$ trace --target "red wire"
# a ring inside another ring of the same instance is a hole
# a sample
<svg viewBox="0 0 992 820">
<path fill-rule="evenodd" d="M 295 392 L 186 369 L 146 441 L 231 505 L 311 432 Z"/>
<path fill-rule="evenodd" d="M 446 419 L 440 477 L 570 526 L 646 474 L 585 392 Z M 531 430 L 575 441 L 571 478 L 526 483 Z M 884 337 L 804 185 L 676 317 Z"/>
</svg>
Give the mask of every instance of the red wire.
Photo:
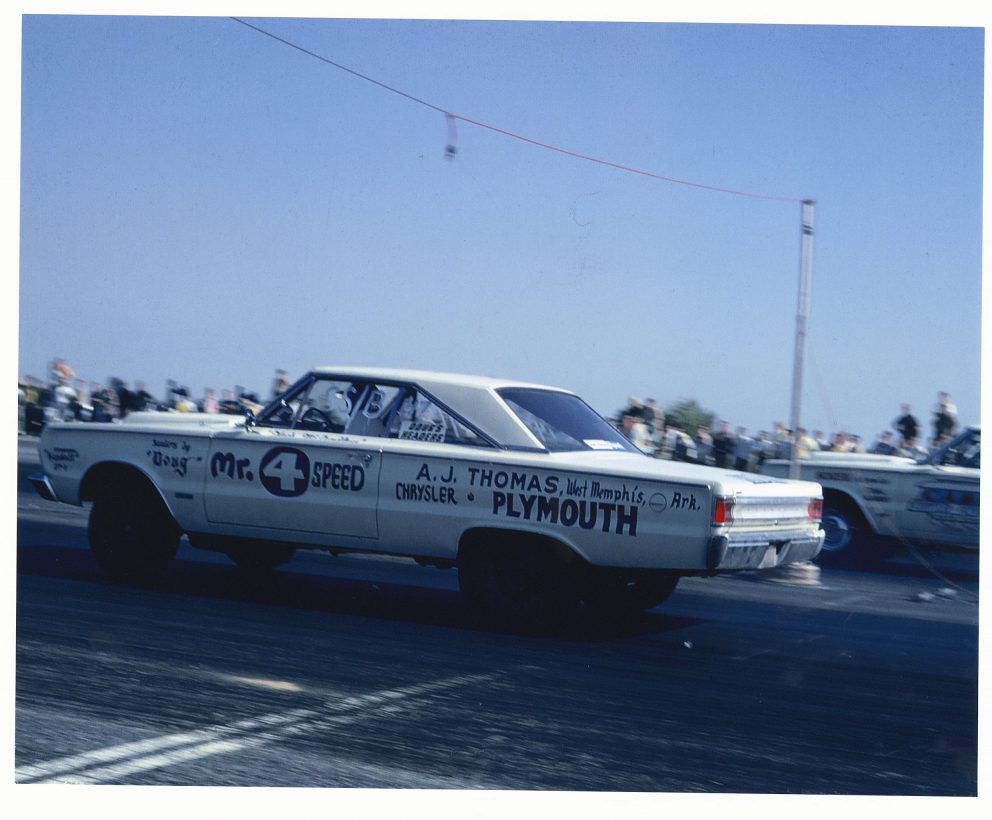
<svg viewBox="0 0 992 820">
<path fill-rule="evenodd" d="M 446 152 L 449 157 L 454 156 L 456 149 L 454 138 L 453 120 L 460 120 L 527 143 L 576 158 L 667 182 L 719 192 L 760 199 L 796 203 L 800 202 L 812 204 L 812 200 L 762 194 L 720 187 L 666 176 L 592 157 L 551 145 L 446 111 L 437 106 L 333 61 L 256 26 L 240 18 L 232 17 L 230 19 L 323 62 L 431 109 L 445 114 L 449 128 L 449 141 Z"/>
<path fill-rule="evenodd" d="M 446 116 L 525 142 L 550 150 L 576 158 L 667 182 L 719 192 L 761 199 L 795 203 L 809 201 L 801 198 L 769 195 L 732 189 L 670 177 L 631 167 L 568 150 L 548 144 L 481 122 L 454 113 L 446 112 Z"/>
</svg>

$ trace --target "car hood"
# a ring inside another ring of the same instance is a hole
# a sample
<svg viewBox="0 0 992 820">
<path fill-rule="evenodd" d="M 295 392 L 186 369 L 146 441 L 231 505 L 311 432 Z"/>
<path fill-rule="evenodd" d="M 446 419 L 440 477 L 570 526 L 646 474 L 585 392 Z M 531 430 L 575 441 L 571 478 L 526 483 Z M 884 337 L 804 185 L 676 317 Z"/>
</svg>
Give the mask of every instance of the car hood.
<svg viewBox="0 0 992 820">
<path fill-rule="evenodd" d="M 914 465 L 919 462 L 909 456 L 886 455 L 863 453 L 841 453 L 823 452 L 813 454 L 801 460 L 803 464 L 827 465 L 836 467 L 843 466 L 877 467 Z M 781 459 L 767 460 L 767 464 L 788 464 L 789 460 Z"/>
<path fill-rule="evenodd" d="M 132 427 L 146 427 L 158 430 L 172 429 L 233 428 L 244 424 L 243 416 L 194 412 L 190 413 L 164 411 L 143 411 L 129 414 L 119 423 L 123 426 Z"/>
</svg>

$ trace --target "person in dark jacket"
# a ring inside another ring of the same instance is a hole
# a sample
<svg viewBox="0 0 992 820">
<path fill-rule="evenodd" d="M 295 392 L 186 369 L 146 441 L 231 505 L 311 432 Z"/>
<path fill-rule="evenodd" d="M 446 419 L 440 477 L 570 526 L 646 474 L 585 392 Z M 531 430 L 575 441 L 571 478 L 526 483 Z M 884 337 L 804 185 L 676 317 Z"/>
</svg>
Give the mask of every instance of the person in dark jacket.
<svg viewBox="0 0 992 820">
<path fill-rule="evenodd" d="M 939 392 L 938 400 L 934 410 L 933 424 L 934 430 L 934 446 L 951 436 L 956 427 L 957 408 L 950 400 L 950 396 L 945 392 Z"/>
<path fill-rule="evenodd" d="M 734 436 L 730 429 L 729 423 L 721 420 L 718 432 L 713 437 L 712 454 L 713 452 L 714 466 L 722 468 L 726 468 L 734 464 L 734 460 L 736 448 L 736 441 Z"/>
<path fill-rule="evenodd" d="M 906 404 L 901 404 L 901 411 L 902 415 L 893 422 L 893 428 L 898 432 L 901 439 L 905 441 L 916 439 L 919 433 L 919 425 L 918 421 L 912 414 L 910 405 Z"/>
</svg>

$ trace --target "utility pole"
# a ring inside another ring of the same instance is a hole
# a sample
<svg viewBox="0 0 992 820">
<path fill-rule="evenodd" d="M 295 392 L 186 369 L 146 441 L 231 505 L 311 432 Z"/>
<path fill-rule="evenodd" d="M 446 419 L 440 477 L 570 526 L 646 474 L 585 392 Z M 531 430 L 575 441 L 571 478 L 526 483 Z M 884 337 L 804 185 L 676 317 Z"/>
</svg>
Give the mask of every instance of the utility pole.
<svg viewBox="0 0 992 820">
<path fill-rule="evenodd" d="M 793 439 L 791 450 L 790 478 L 798 478 L 800 474 L 797 433 L 800 423 L 800 405 L 808 319 L 810 311 L 811 299 L 814 200 L 807 199 L 802 202 L 802 219 L 800 274 L 796 326 L 790 423 Z"/>
</svg>

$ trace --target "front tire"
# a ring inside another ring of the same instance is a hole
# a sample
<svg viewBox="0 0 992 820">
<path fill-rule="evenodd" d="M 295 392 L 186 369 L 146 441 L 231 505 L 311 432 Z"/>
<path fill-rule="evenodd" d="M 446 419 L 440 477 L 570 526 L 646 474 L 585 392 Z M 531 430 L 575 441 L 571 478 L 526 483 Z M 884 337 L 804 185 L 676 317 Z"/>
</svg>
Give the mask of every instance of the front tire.
<svg viewBox="0 0 992 820">
<path fill-rule="evenodd" d="M 91 551 L 97 562 L 112 580 L 127 583 L 147 583 L 159 577 L 168 568 L 176 553 L 181 532 L 175 521 L 158 497 L 147 491 L 123 493 L 116 497 L 104 496 L 95 501 L 90 514 L 88 532 Z"/>
<path fill-rule="evenodd" d="M 245 543 L 229 548 L 224 551 L 228 558 L 237 565 L 238 569 L 247 574 L 254 575 L 267 575 L 293 558 L 296 550 L 292 546 L 275 543 Z"/>
</svg>

